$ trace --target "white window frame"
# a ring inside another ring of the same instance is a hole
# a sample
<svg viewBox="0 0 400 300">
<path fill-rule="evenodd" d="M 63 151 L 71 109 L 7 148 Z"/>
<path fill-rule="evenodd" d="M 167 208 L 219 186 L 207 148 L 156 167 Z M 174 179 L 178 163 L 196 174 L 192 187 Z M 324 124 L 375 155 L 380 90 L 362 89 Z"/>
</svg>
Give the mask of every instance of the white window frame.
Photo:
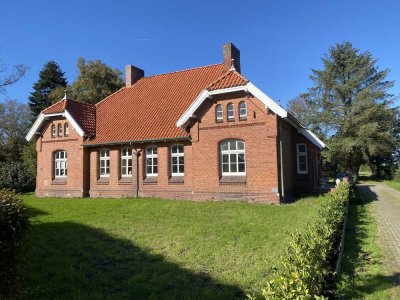
<svg viewBox="0 0 400 300">
<path fill-rule="evenodd" d="M 170 149 L 171 155 L 171 175 L 174 176 L 184 176 L 184 171 L 182 172 L 180 172 L 180 166 L 183 166 L 184 169 L 184 146 L 183 144 L 174 144 L 176 145 L 172 145 Z M 177 172 L 173 172 L 173 168 L 175 164 L 177 168 Z M 176 147 L 177 152 L 173 152 L 173 148 Z M 176 164 L 173 163 L 173 159 L 176 158 Z M 179 147 L 181 146 L 182 148 L 182 152 L 179 151 Z M 183 159 L 183 163 L 180 163 L 180 158 L 182 158 Z"/>
<path fill-rule="evenodd" d="M 64 137 L 68 137 L 69 135 L 69 125 L 66 121 L 63 126 L 64 126 Z"/>
<path fill-rule="evenodd" d="M 296 145 L 296 154 L 297 162 L 296 160 L 297 168 L 297 173 L 300 174 L 308 174 L 308 157 L 307 144 L 303 143 L 300 143 Z M 300 157 L 304 155 L 305 159 L 306 170 L 300 170 Z M 305 147 L 305 151 L 304 152 L 300 152 L 299 150 L 300 146 L 304 146 Z"/>
<path fill-rule="evenodd" d="M 220 150 L 221 170 L 222 176 L 245 176 L 246 174 L 246 149 L 245 142 L 240 140 L 226 140 L 228 141 L 223 141 L 220 145 Z M 243 154 L 244 158 L 244 171 L 242 172 L 239 171 L 239 154 Z M 236 157 L 236 171 L 234 172 L 231 171 L 231 155 L 235 155 Z M 232 150 L 230 149 L 231 145 L 231 142 L 235 142 L 235 148 L 237 149 Z M 229 165 L 228 166 L 229 170 L 228 172 L 224 172 L 224 164 Z M 229 156 L 228 157 L 228 162 L 224 163 L 223 156 L 225 155 Z M 222 148 L 225 143 L 229 144 L 228 145 L 228 149 L 224 150 Z M 243 143 L 243 149 L 238 149 L 238 143 Z"/>
<path fill-rule="evenodd" d="M 110 175 L 110 153 L 109 149 L 105 149 L 100 149 L 99 154 L 99 173 L 100 177 L 109 177 Z M 104 168 L 104 173 L 103 171 Z M 108 165 L 107 163 L 108 161 Z"/>
<path fill-rule="evenodd" d="M 132 164 L 132 149 L 127 147 L 126 148 L 122 148 L 120 154 L 120 167 L 121 177 L 132 177 L 132 169 L 133 171 Z M 123 166 L 123 162 L 125 162 L 125 166 Z M 129 168 L 131 169 L 129 174 Z M 126 169 L 124 173 L 124 168 Z M 130 162 L 130 166 L 129 164 Z"/>
<path fill-rule="evenodd" d="M 58 137 L 62 137 L 63 135 L 63 125 L 60 123 L 58 123 L 57 126 L 57 135 Z"/>
<path fill-rule="evenodd" d="M 239 104 L 239 117 L 242 118 L 247 118 L 247 103 L 245 101 L 241 101 Z M 242 110 L 244 110 L 244 112 L 242 115 Z M 244 106 L 244 107 L 241 106 L 245 105 Z"/>
<path fill-rule="evenodd" d="M 221 104 L 217 104 L 215 108 L 216 120 L 217 121 L 223 121 L 223 106 Z M 220 117 L 219 115 L 220 113 Z"/>
<path fill-rule="evenodd" d="M 154 145 L 152 146 L 150 146 L 146 147 L 145 157 L 146 161 L 145 165 L 146 169 L 146 176 L 151 177 L 153 177 L 158 176 L 158 147 Z M 147 168 L 150 166 L 152 171 L 149 173 Z M 148 150 L 148 149 L 152 149 L 152 151 L 149 155 Z M 152 160 L 151 161 L 151 164 L 148 164 L 148 159 Z M 156 167 L 157 168 L 157 172 L 154 172 L 154 167 Z M 157 163 L 154 163 L 155 159 L 157 159 Z M 154 154 L 154 149 L 156 149 L 156 151 Z"/>
<path fill-rule="evenodd" d="M 67 176 L 68 165 L 67 152 L 63 150 L 61 150 L 54 153 L 54 174 L 55 178 L 66 178 Z"/>
<path fill-rule="evenodd" d="M 55 124 L 52 124 L 51 127 L 51 137 L 54 138 L 56 137 L 56 128 Z"/>
<path fill-rule="evenodd" d="M 235 118 L 234 108 L 234 104 L 231 102 L 227 104 L 227 119 L 230 120 L 234 120 Z M 231 115 L 230 114 L 231 111 Z M 230 109 L 231 107 L 231 110 Z"/>
</svg>

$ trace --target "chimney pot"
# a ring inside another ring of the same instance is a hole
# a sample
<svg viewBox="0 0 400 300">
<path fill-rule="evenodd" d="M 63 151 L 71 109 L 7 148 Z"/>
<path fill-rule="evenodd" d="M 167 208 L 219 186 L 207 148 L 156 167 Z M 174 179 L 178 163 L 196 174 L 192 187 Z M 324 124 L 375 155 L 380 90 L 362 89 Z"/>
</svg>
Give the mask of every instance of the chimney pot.
<svg viewBox="0 0 400 300">
<path fill-rule="evenodd" d="M 144 77 L 144 72 L 143 70 L 132 65 L 126 65 L 125 67 L 125 71 L 126 87 L 127 87 L 131 86 L 141 78 Z"/>
<path fill-rule="evenodd" d="M 223 60 L 224 68 L 226 71 L 231 70 L 232 66 L 240 73 L 241 72 L 240 63 L 240 53 L 239 49 L 235 47 L 236 46 L 231 43 L 227 43 L 223 45 Z"/>
</svg>

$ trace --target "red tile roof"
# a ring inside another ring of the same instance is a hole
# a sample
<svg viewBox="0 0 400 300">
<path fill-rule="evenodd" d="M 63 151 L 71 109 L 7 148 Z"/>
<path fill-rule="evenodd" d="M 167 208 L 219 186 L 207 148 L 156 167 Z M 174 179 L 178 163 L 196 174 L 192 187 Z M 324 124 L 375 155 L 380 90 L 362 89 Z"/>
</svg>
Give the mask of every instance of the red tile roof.
<svg viewBox="0 0 400 300">
<path fill-rule="evenodd" d="M 85 135 L 90 136 L 95 135 L 96 127 L 96 108 L 94 105 L 73 100 L 69 99 L 63 99 L 42 111 L 45 114 L 49 114 L 62 113 L 67 110 L 69 112 L 85 133 Z"/>
<path fill-rule="evenodd" d="M 249 81 L 239 73 L 237 71 L 233 70 L 229 71 L 223 75 L 210 85 L 206 89 L 211 91 L 225 88 L 229 88 L 233 87 L 246 85 Z"/>
<path fill-rule="evenodd" d="M 217 79 L 225 72 L 222 64 L 213 65 L 143 78 L 136 82 L 133 86 L 123 88 L 100 102 L 96 106 L 97 125 L 95 138 L 87 140 L 86 144 L 98 144 L 116 142 L 138 141 L 181 138 L 188 138 L 189 134 L 183 129 L 176 127 L 176 122 L 199 94 L 203 90 L 211 83 Z"/>
</svg>

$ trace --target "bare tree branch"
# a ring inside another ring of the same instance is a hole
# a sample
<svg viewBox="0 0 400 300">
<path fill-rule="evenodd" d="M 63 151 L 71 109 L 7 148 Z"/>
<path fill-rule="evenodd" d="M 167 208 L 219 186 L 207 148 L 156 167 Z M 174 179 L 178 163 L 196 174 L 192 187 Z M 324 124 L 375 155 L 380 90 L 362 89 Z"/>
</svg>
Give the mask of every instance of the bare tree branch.
<svg viewBox="0 0 400 300">
<path fill-rule="evenodd" d="M 15 65 L 12 70 L 10 74 L 2 78 L 0 78 L 0 93 L 4 94 L 6 86 L 13 84 L 22 78 L 25 74 L 27 69 L 26 66 L 22 65 Z M 4 72 L 8 69 L 7 68 L 3 66 L 1 67 L 0 68 L 0 73 Z"/>
</svg>

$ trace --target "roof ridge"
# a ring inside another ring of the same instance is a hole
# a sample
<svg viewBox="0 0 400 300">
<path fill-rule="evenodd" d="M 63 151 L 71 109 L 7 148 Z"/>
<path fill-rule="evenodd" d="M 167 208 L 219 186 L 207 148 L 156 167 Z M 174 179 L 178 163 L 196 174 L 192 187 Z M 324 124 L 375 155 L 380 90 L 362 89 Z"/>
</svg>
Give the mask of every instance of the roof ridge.
<svg viewBox="0 0 400 300">
<path fill-rule="evenodd" d="M 221 65 L 223 65 L 223 63 L 215 63 L 217 64 L 212 64 L 204 66 L 195 67 L 191 68 L 169 72 L 158 74 L 153 75 L 144 77 L 140 79 L 152 78 L 154 77 L 168 75 L 181 72 L 185 72 L 199 69 L 216 66 Z"/>
</svg>

